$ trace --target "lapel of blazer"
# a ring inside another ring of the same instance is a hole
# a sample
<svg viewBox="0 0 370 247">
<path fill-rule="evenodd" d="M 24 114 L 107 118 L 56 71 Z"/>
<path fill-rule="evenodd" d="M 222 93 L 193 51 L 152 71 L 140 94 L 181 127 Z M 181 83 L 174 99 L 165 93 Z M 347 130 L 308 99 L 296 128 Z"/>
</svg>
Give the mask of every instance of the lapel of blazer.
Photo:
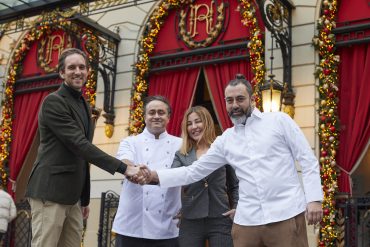
<svg viewBox="0 0 370 247">
<path fill-rule="evenodd" d="M 88 133 L 88 137 L 90 137 L 91 134 L 89 133 L 90 131 L 90 113 L 88 113 L 89 121 L 88 128 L 87 132 L 85 129 L 85 125 L 84 127 L 82 116 L 79 113 L 79 107 L 77 104 L 77 103 L 71 94 L 62 86 L 61 86 L 58 91 L 57 93 L 66 99 L 66 103 L 71 106 L 72 109 L 74 114 L 72 114 L 78 117 L 76 119 L 80 127 L 84 132 L 84 133 Z M 85 106 L 87 104 L 84 99 L 85 104 L 84 102 Z"/>
<path fill-rule="evenodd" d="M 196 152 L 194 148 L 192 148 L 189 153 L 188 156 L 187 163 L 186 161 L 186 166 L 188 166 L 192 164 L 195 160 L 197 160 L 196 156 Z"/>
<path fill-rule="evenodd" d="M 89 141 L 92 141 L 94 130 L 93 132 L 92 126 L 91 109 L 90 105 L 89 104 L 84 97 L 84 105 L 87 110 L 88 116 L 88 125 L 87 136 Z"/>
</svg>

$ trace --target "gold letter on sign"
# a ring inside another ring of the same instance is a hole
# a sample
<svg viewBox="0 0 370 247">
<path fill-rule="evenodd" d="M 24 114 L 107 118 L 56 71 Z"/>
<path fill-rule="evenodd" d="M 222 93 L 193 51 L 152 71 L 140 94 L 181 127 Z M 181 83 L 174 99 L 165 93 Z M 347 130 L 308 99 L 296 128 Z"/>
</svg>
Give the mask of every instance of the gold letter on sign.
<svg viewBox="0 0 370 247">
<path fill-rule="evenodd" d="M 206 4 L 199 4 L 195 5 L 191 4 L 190 7 L 191 8 L 190 13 L 190 19 L 189 17 L 190 25 L 189 32 L 192 38 L 196 36 L 198 34 L 197 29 L 197 22 L 200 21 L 200 22 L 205 21 L 206 23 L 206 33 L 209 34 L 211 29 L 212 29 L 213 15 L 213 7 L 214 1 L 211 1 L 211 5 L 210 7 Z M 198 10 L 203 7 L 206 9 L 206 14 L 202 14 L 198 15 Z"/>
<path fill-rule="evenodd" d="M 41 67 L 47 72 L 52 72 L 56 71 L 56 64 L 53 68 L 51 64 L 53 61 L 53 54 L 57 53 L 56 54 L 56 59 L 58 59 L 62 51 L 66 48 L 70 48 L 72 47 L 72 43 L 71 36 L 70 36 L 66 33 L 63 34 L 56 34 L 47 36 L 43 39 L 40 42 L 41 45 L 38 50 L 38 62 Z"/>
<path fill-rule="evenodd" d="M 200 4 L 193 4 L 189 5 L 180 11 L 179 25 L 179 35 L 185 44 L 190 48 L 195 49 L 193 48 L 205 47 L 210 46 L 217 38 L 221 32 L 224 24 L 225 15 L 226 9 L 224 3 L 221 1 L 218 6 L 214 0 L 212 0 L 209 5 L 204 3 Z M 200 22 L 205 24 L 205 30 L 206 38 L 202 40 L 198 37 L 198 41 L 193 39 L 203 30 L 198 30 Z"/>
<path fill-rule="evenodd" d="M 55 49 L 58 53 L 58 58 L 61 53 L 61 52 L 64 48 L 64 37 L 61 35 L 53 35 L 48 37 L 47 48 L 46 46 L 45 62 L 46 64 L 50 64 L 52 61 L 52 54 Z M 56 40 L 59 39 L 59 43 L 56 43 Z"/>
</svg>

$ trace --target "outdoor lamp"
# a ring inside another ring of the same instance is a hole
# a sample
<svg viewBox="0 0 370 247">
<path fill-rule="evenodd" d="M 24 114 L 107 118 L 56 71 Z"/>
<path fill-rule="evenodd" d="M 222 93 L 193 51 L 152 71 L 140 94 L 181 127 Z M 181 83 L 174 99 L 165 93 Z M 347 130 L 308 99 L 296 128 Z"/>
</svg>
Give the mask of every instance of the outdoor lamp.
<svg viewBox="0 0 370 247">
<path fill-rule="evenodd" d="M 284 95 L 284 83 L 281 82 L 274 79 L 275 75 L 271 74 L 267 76 L 270 78 L 267 80 L 261 85 L 260 90 L 262 98 L 262 103 L 263 111 L 266 112 L 272 112 L 281 111 L 282 99 Z"/>
</svg>

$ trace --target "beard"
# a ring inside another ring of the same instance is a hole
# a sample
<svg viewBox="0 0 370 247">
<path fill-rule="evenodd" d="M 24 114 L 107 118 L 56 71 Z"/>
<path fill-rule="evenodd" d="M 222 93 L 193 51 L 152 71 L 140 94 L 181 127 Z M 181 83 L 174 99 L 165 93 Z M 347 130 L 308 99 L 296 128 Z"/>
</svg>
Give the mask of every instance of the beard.
<svg viewBox="0 0 370 247">
<path fill-rule="evenodd" d="M 229 112 L 228 113 L 229 116 L 231 120 L 234 125 L 238 125 L 243 124 L 244 126 L 247 120 L 251 115 L 252 111 L 253 110 L 251 104 L 245 111 L 241 108 L 233 109 Z M 236 113 L 240 113 L 238 112 L 242 112 L 243 114 L 239 116 L 233 115 Z"/>
</svg>

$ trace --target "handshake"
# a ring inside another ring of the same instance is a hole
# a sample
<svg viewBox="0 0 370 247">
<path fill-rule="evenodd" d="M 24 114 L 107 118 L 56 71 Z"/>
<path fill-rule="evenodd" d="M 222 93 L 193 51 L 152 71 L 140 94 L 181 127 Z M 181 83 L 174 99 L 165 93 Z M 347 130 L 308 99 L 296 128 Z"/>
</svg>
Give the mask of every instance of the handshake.
<svg viewBox="0 0 370 247">
<path fill-rule="evenodd" d="M 152 171 L 145 165 L 127 165 L 127 166 L 126 170 L 124 174 L 126 177 L 130 182 L 142 185 L 146 184 L 150 184 L 155 185 L 159 183 L 159 179 L 156 171 Z"/>
</svg>

